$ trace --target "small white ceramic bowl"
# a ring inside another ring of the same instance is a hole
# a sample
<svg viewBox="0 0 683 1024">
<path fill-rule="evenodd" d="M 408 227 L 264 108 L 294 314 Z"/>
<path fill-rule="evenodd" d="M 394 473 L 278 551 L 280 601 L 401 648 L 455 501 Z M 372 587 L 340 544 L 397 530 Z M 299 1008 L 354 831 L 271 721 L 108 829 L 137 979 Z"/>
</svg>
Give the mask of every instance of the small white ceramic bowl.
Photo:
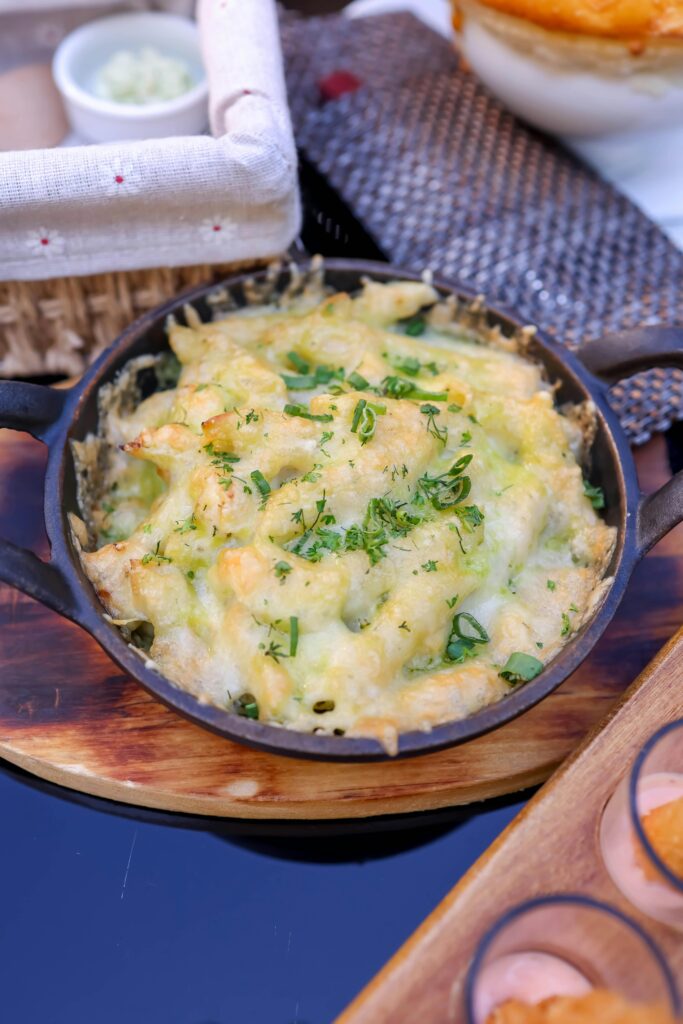
<svg viewBox="0 0 683 1024">
<path fill-rule="evenodd" d="M 86 23 L 67 36 L 56 50 L 53 61 L 53 75 L 64 102 L 70 122 L 77 135 L 86 140 L 96 142 L 144 139 L 197 134 L 206 129 L 208 122 L 208 85 L 202 62 L 198 28 L 193 21 L 176 15 L 158 12 L 113 15 Z M 187 64 L 196 83 L 189 91 L 173 99 L 141 105 L 128 104 L 102 99 L 95 94 L 95 82 L 98 73 L 115 52 L 122 50 L 138 50 L 148 45 L 166 55 L 181 59 Z"/>
</svg>

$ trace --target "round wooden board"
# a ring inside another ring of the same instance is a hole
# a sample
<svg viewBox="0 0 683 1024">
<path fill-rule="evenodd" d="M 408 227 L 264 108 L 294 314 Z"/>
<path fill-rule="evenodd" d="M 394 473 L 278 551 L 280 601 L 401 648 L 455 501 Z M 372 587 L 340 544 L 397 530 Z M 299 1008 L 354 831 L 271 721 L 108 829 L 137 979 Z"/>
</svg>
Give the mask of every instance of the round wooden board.
<svg viewBox="0 0 683 1024">
<path fill-rule="evenodd" d="M 663 541 L 636 572 L 619 614 L 591 657 L 563 687 L 526 715 L 481 739 L 447 751 L 408 760 L 370 764 L 334 764 L 277 757 L 231 743 L 185 721 L 149 696 L 138 684 L 116 667 L 83 630 L 9 587 L 0 587 L 0 756 L 42 778 L 91 795 L 157 809 L 235 818 L 312 820 L 357 818 L 438 809 L 517 791 L 545 780 L 609 707 L 678 626 L 683 595 L 683 532 L 679 529 Z M 43 447 L 29 437 L 0 430 L 0 534 L 45 556 L 47 545 L 42 525 Z M 638 454 L 645 489 L 658 487 L 668 475 L 664 445 L 660 438 Z"/>
</svg>

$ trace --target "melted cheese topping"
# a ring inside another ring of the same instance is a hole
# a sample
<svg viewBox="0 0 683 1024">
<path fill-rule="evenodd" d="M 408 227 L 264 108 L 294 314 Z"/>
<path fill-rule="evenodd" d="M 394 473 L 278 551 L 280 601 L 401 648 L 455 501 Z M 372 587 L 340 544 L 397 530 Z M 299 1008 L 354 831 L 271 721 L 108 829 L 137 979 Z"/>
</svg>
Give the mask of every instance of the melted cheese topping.
<svg viewBox="0 0 683 1024">
<path fill-rule="evenodd" d="M 428 284 L 367 284 L 355 299 L 341 293 L 316 306 L 248 310 L 195 328 L 171 325 L 168 339 L 181 367 L 177 384 L 129 407 L 113 404 L 100 425 L 109 460 L 104 489 L 90 516 L 100 545 L 81 559 L 110 615 L 138 637 L 154 634 L 149 654 L 168 677 L 203 700 L 291 728 L 377 737 L 392 749 L 398 733 L 461 718 L 502 697 L 554 656 L 598 602 L 615 537 L 587 499 L 577 459 L 582 437 L 575 421 L 559 413 L 538 367 L 514 352 L 479 342 L 435 307 L 426 319 L 414 317 L 438 298 Z M 512 655 L 524 655 L 520 671 L 500 675 Z"/>
</svg>

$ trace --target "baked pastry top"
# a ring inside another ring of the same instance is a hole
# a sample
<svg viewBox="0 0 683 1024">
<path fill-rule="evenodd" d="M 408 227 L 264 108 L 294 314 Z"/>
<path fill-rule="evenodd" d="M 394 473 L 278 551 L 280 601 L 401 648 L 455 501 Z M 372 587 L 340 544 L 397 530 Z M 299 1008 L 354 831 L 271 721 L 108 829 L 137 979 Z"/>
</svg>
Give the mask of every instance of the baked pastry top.
<svg viewBox="0 0 683 1024">
<path fill-rule="evenodd" d="M 505 14 L 527 20 L 546 29 L 568 33 L 636 40 L 657 37 L 683 37 L 683 4 L 678 0 L 548 0 L 544 3 L 537 0 L 476 0 L 476 2 Z"/>
</svg>

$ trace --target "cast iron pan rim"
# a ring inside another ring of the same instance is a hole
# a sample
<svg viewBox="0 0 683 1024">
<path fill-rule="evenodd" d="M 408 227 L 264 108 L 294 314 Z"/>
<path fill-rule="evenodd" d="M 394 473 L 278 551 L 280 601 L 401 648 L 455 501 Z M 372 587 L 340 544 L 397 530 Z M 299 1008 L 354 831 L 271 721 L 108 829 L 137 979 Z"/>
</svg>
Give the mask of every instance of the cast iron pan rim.
<svg viewBox="0 0 683 1024">
<path fill-rule="evenodd" d="M 64 475 L 72 426 L 84 405 L 97 400 L 97 384 L 112 366 L 121 363 L 123 352 L 159 321 L 223 287 L 233 290 L 251 279 L 262 279 L 268 271 L 264 268 L 189 289 L 138 318 L 105 350 L 73 390 L 50 439 L 45 494 L 45 520 L 54 558 L 66 576 L 79 605 L 79 621 L 116 661 L 154 696 L 176 711 L 220 735 L 275 754 L 332 761 L 379 761 L 392 758 L 378 741 L 367 738 L 334 737 L 301 732 L 244 718 L 200 701 L 145 664 L 142 658 L 130 648 L 118 630 L 106 621 L 94 588 L 83 572 L 72 544 L 64 511 Z M 536 680 L 511 692 L 509 696 L 467 718 L 439 725 L 430 731 L 413 731 L 400 734 L 397 757 L 430 753 L 477 738 L 523 714 L 559 686 L 585 658 L 608 625 L 620 601 L 637 556 L 633 540 L 639 494 L 631 452 L 617 418 L 605 398 L 605 386 L 584 368 L 574 355 L 537 330 L 537 347 L 550 353 L 591 398 L 606 430 L 627 516 L 620 524 L 613 581 L 597 612 Z M 379 262 L 325 259 L 324 270 L 387 280 L 422 280 L 421 275 Z M 513 312 L 483 303 L 491 319 L 510 329 L 525 326 Z M 434 279 L 435 288 L 471 301 L 478 297 L 475 292 L 457 283 Z M 311 264 L 301 263 L 296 265 L 305 272 Z"/>
</svg>

